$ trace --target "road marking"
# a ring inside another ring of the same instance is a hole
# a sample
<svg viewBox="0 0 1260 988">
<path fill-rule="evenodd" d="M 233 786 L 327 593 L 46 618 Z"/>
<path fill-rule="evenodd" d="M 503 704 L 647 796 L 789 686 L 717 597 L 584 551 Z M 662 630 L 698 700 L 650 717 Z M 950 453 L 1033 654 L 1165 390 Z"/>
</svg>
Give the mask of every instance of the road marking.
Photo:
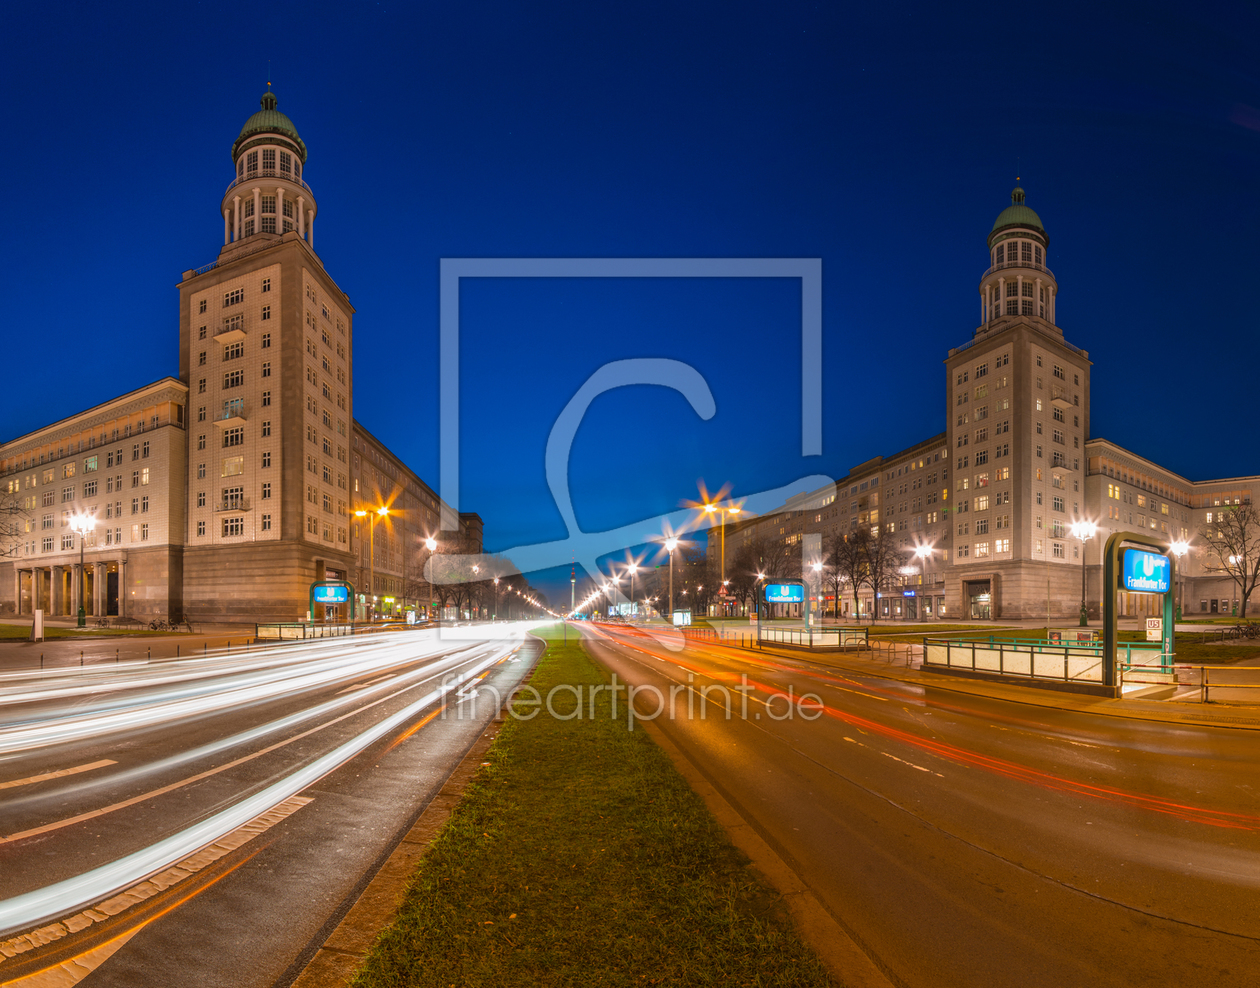
<svg viewBox="0 0 1260 988">
<path fill-rule="evenodd" d="M 363 689 L 392 677 L 394 673 L 390 673 L 367 682 L 352 685 L 347 687 L 335 694 L 339 696 L 345 693 L 360 689 Z"/>
<path fill-rule="evenodd" d="M 95 762 L 42 774 L 22 779 L 5 782 L 0 782 L 0 790 L 22 786 L 48 780 L 65 777 L 117 764 L 115 760 L 103 759 Z"/>
<path fill-rule="evenodd" d="M 63 920 L 0 942 L 0 963 L 40 946 L 59 940 L 116 915 L 195 874 L 272 827 L 312 801 L 310 797 L 292 796 L 242 826 L 218 839 L 191 856 L 106 900 Z M 50 988 L 73 985 L 85 977 L 148 923 L 150 919 L 124 934 L 75 958 L 22 979 L 4 983 L 29 988 Z"/>
<path fill-rule="evenodd" d="M 885 756 L 920 771 L 932 773 L 931 769 L 913 763 L 900 758 L 887 752 L 881 752 L 881 754 Z M 933 773 L 939 776 L 942 775 L 939 773 Z"/>
</svg>

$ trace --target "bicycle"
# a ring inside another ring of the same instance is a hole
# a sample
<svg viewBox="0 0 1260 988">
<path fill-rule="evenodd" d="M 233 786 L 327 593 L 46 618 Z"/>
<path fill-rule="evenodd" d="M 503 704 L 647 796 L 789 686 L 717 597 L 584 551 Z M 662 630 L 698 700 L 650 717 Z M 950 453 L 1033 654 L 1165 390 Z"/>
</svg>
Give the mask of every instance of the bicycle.
<svg viewBox="0 0 1260 988">
<path fill-rule="evenodd" d="M 159 618 L 151 621 L 149 627 L 151 631 L 166 631 L 171 629 L 167 621 Z"/>
</svg>

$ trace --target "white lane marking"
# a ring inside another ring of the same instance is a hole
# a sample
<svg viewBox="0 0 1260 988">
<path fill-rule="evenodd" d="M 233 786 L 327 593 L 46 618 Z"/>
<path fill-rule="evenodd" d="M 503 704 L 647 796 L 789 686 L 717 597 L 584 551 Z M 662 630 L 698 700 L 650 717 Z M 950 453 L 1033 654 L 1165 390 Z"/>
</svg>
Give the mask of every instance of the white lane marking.
<svg viewBox="0 0 1260 988">
<path fill-rule="evenodd" d="M 275 825 L 312 801 L 309 797 L 293 796 L 175 865 L 90 908 L 58 922 L 13 938 L 0 942 L 0 963 L 34 948 L 60 939 L 120 913 L 191 876 Z M 77 983 L 144 927 L 148 922 L 140 924 L 116 940 L 56 966 L 15 981 L 5 982 L 5 986 L 22 986 L 26 988 L 50 988 Z M 112 948 L 102 954 L 104 947 Z"/>
<path fill-rule="evenodd" d="M 461 676 L 422 697 L 324 755 L 242 801 L 156 843 L 111 862 L 59 882 L 0 902 L 0 931 L 14 930 L 68 912 L 128 885 L 138 877 L 166 869 L 190 853 L 217 840 L 325 777 L 388 733 L 413 720 L 418 712 L 438 701 L 499 661 L 496 655 L 473 667 Z"/>
<path fill-rule="evenodd" d="M 116 764 L 116 761 L 109 759 L 103 759 L 95 762 L 60 770 L 40 774 L 22 779 L 5 782 L 0 782 L 0 790 L 16 787 L 69 776 Z"/>
<path fill-rule="evenodd" d="M 367 682 L 354 684 L 339 691 L 336 695 L 340 696 L 345 693 L 357 690 L 363 689 L 391 678 L 394 673 L 390 673 Z"/>
<path fill-rule="evenodd" d="M 887 752 L 879 752 L 884 756 L 906 765 L 920 771 L 931 773 L 943 778 L 944 776 L 938 772 L 933 773 L 931 769 L 905 760 L 898 757 Z"/>
</svg>

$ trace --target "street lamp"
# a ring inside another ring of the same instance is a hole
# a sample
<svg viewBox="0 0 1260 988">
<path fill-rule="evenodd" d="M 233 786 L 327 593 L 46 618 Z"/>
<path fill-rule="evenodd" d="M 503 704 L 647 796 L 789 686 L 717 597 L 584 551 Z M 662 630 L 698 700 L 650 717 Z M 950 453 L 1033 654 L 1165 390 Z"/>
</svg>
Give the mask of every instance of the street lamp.
<svg viewBox="0 0 1260 988">
<path fill-rule="evenodd" d="M 375 605 L 374 564 L 374 524 L 378 517 L 384 517 L 389 514 L 389 508 L 383 505 L 373 512 L 361 509 L 354 512 L 356 517 L 368 517 L 370 523 L 369 546 L 369 585 L 372 592 L 372 617 L 375 618 Z M 314 619 L 313 613 L 310 618 Z"/>
<path fill-rule="evenodd" d="M 631 582 L 631 592 L 630 596 L 631 606 L 631 617 L 636 616 L 634 603 L 635 599 L 635 575 L 638 568 L 637 563 L 631 562 L 628 566 L 628 570 L 630 574 Z"/>
<path fill-rule="evenodd" d="M 821 595 L 822 583 L 821 573 L 823 568 L 823 563 L 819 560 L 815 560 L 811 566 L 814 573 L 817 585 L 816 594 L 816 598 L 818 601 L 818 614 L 822 613 Z M 810 623 L 810 619 L 813 615 L 808 612 L 807 606 L 807 627 Z"/>
<path fill-rule="evenodd" d="M 664 546 L 669 555 L 669 619 L 672 626 L 674 618 L 674 600 L 673 577 L 673 560 L 674 552 L 678 544 L 678 540 L 672 536 L 665 539 Z"/>
<path fill-rule="evenodd" d="M 1190 549 L 1188 541 L 1184 540 L 1175 540 L 1170 545 L 1169 549 L 1177 558 L 1177 567 L 1179 580 L 1178 593 L 1178 598 L 1175 621 L 1179 622 L 1182 617 L 1184 590 L 1184 574 L 1182 568 L 1182 561 Z"/>
<path fill-rule="evenodd" d="M 87 534 L 95 530 L 95 516 L 85 513 L 78 513 L 71 518 L 70 527 L 79 535 L 80 551 L 79 594 L 79 604 L 77 614 L 77 627 L 82 628 L 86 626 L 86 617 L 84 601 L 85 591 L 84 556 L 84 548 Z"/>
<path fill-rule="evenodd" d="M 428 536 L 423 541 L 425 547 L 428 551 L 429 555 L 421 569 L 423 575 L 425 567 L 431 561 L 431 557 L 438 547 L 438 542 L 434 537 Z M 425 582 L 429 589 L 427 611 L 428 618 L 432 621 L 433 615 L 433 599 L 432 584 L 431 580 L 426 577 Z"/>
<path fill-rule="evenodd" d="M 720 577 L 723 588 L 726 584 L 724 568 L 725 516 L 729 514 L 736 515 L 740 513 L 740 507 L 728 504 L 725 508 L 712 503 L 708 503 L 703 506 L 705 511 L 711 514 L 716 513 L 721 516 L 720 541 Z"/>
<path fill-rule="evenodd" d="M 925 571 L 926 562 L 931 558 L 933 550 L 933 545 L 922 543 L 915 547 L 914 554 L 920 561 L 920 578 L 921 588 L 926 588 Z"/>
<path fill-rule="evenodd" d="M 1097 534 L 1097 524 L 1086 521 L 1077 521 L 1070 524 L 1070 531 L 1072 536 L 1081 542 L 1082 570 L 1082 587 L 1080 611 L 1080 627 L 1086 627 L 1088 623 L 1088 618 L 1086 602 L 1086 571 L 1085 544 Z"/>
<path fill-rule="evenodd" d="M 493 580 L 494 588 L 494 605 L 492 619 L 497 621 L 497 604 L 498 590 L 500 579 L 497 575 Z"/>
</svg>

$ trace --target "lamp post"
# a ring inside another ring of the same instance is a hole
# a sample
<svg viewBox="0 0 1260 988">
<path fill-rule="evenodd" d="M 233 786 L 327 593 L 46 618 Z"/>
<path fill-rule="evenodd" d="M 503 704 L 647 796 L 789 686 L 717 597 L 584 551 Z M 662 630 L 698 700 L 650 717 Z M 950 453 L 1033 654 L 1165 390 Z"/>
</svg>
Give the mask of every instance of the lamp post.
<svg viewBox="0 0 1260 988">
<path fill-rule="evenodd" d="M 635 577 L 638 567 L 636 563 L 632 562 L 627 565 L 631 581 L 631 592 L 630 596 L 631 608 L 631 616 L 637 616 L 635 604 Z"/>
<path fill-rule="evenodd" d="M 430 563 L 432 554 L 436 551 L 438 545 L 437 541 L 433 536 L 429 536 L 424 539 L 424 544 L 429 554 L 426 560 L 425 567 Z M 432 609 L 433 601 L 432 584 L 431 580 L 426 577 L 425 582 L 429 589 L 427 608 L 428 616 L 432 621 Z M 424 571 L 424 565 L 421 569 L 422 575 Z"/>
<path fill-rule="evenodd" d="M 729 505 L 723 507 L 712 503 L 708 503 L 703 506 L 705 511 L 711 514 L 716 513 L 721 516 L 720 541 L 720 575 L 721 585 L 725 588 L 727 582 L 725 577 L 724 564 L 725 518 L 727 513 L 734 515 L 739 514 L 741 510 L 739 506 Z"/>
<path fill-rule="evenodd" d="M 674 619 L 674 595 L 673 572 L 673 564 L 674 552 L 678 544 L 678 540 L 671 536 L 665 540 L 664 545 L 669 555 L 669 614 L 671 627 Z"/>
<path fill-rule="evenodd" d="M 920 560 L 920 584 L 922 589 L 926 586 L 925 573 L 926 562 L 930 560 L 933 550 L 933 546 L 925 543 L 921 543 L 914 549 L 914 555 Z"/>
<path fill-rule="evenodd" d="M 1071 535 L 1081 542 L 1082 570 L 1082 586 L 1079 627 L 1088 627 L 1088 618 L 1086 600 L 1086 571 L 1085 544 L 1097 534 L 1097 525 L 1087 521 L 1072 522 L 1070 529 Z"/>
<path fill-rule="evenodd" d="M 91 514 L 82 513 L 74 515 L 71 521 L 71 528 L 79 535 L 80 551 L 79 593 L 79 604 L 77 612 L 77 627 L 82 628 L 86 626 L 86 616 L 84 600 L 85 590 L 84 557 L 84 549 L 87 534 L 95 529 L 95 519 Z"/>
<path fill-rule="evenodd" d="M 1177 622 L 1181 621 L 1182 614 L 1184 591 L 1184 577 L 1182 562 L 1189 550 L 1189 543 L 1184 540 L 1175 540 L 1170 545 L 1169 549 L 1177 558 L 1178 592 L 1175 620 Z"/>
<path fill-rule="evenodd" d="M 811 566 L 814 573 L 817 586 L 815 592 L 818 603 L 817 611 L 821 616 L 822 610 L 821 597 L 822 581 L 821 574 L 823 567 L 821 560 L 815 560 Z M 811 625 L 812 612 L 808 611 L 808 603 L 807 605 L 807 627 Z"/>
<path fill-rule="evenodd" d="M 372 620 L 376 617 L 375 606 L 374 563 L 374 524 L 378 517 L 384 517 L 390 513 L 388 507 L 382 505 L 373 512 L 361 509 L 354 512 L 356 517 L 368 517 L 370 523 L 369 546 L 369 585 L 372 595 Z M 314 619 L 313 613 L 310 618 Z"/>
</svg>

